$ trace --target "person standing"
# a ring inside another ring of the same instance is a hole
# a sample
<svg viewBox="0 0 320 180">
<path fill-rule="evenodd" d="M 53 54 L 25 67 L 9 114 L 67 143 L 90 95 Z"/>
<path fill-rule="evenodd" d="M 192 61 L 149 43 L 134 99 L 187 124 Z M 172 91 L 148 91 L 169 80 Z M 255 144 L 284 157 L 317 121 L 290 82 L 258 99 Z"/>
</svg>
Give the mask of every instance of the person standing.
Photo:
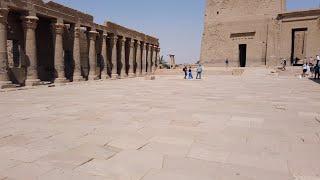
<svg viewBox="0 0 320 180">
<path fill-rule="evenodd" d="M 183 69 L 184 75 L 185 73 L 184 79 L 187 79 L 188 71 L 187 67 L 185 65 Z"/>
<path fill-rule="evenodd" d="M 200 63 L 197 68 L 197 74 L 196 79 L 200 79 L 203 77 L 201 77 L 203 69 L 202 70 L 202 66 Z"/>
<path fill-rule="evenodd" d="M 303 68 L 302 78 L 303 77 L 305 77 L 307 72 L 307 65 L 308 64 L 304 63 L 302 68 Z"/>
<path fill-rule="evenodd" d="M 283 65 L 282 70 L 285 71 L 286 69 L 287 62 L 285 58 L 284 57 L 282 64 Z"/>
<path fill-rule="evenodd" d="M 318 64 L 316 64 L 314 68 L 314 79 L 320 79 L 320 68 Z"/>
<path fill-rule="evenodd" d="M 193 79 L 192 70 L 190 65 L 189 70 L 189 79 Z"/>
<path fill-rule="evenodd" d="M 225 61 L 226 68 L 230 67 L 229 66 L 229 62 L 228 57 Z"/>
</svg>

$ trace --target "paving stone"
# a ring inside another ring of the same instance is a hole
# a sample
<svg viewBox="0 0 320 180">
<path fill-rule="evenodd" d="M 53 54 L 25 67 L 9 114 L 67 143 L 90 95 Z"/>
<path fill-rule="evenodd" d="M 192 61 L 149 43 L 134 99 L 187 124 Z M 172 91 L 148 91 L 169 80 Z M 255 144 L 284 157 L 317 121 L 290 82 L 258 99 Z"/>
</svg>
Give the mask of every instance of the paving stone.
<svg viewBox="0 0 320 180">
<path fill-rule="evenodd" d="M 240 77 L 223 75 L 206 77 L 203 81 L 185 81 L 178 75 L 158 76 L 155 81 L 146 81 L 142 78 L 113 81 L 82 83 L 50 88 L 35 88 L 21 91 L 0 92 L 0 178 L 15 179 L 122 179 L 206 179 L 237 180 L 241 179 L 278 180 L 319 180 L 320 124 L 317 119 L 320 113 L 318 95 L 320 88 L 318 84 L 305 79 L 274 77 L 257 77 L 248 75 Z M 29 172 L 25 177 L 21 174 Z"/>
</svg>

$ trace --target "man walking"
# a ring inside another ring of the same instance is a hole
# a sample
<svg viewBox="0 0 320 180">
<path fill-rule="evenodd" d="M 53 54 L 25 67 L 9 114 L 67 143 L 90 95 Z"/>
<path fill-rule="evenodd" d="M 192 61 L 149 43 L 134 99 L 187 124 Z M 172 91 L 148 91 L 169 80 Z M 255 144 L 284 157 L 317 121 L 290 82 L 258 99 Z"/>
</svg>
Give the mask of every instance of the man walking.
<svg viewBox="0 0 320 180">
<path fill-rule="evenodd" d="M 201 64 L 198 64 L 197 70 L 197 74 L 196 79 L 200 79 L 203 77 L 201 77 L 203 69 Z"/>
<path fill-rule="evenodd" d="M 188 71 L 187 67 L 185 65 L 183 69 L 185 75 L 184 78 L 185 79 L 187 79 Z"/>
</svg>

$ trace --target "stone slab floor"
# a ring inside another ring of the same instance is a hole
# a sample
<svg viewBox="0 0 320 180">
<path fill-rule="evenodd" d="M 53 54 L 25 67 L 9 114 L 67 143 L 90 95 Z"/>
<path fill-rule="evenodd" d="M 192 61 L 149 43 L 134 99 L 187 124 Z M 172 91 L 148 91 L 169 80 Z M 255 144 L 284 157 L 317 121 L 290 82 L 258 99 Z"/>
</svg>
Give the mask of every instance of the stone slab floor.
<svg viewBox="0 0 320 180">
<path fill-rule="evenodd" d="M 291 179 L 302 180 L 320 180 L 320 85 L 310 80 L 291 77 L 276 77 L 254 74 L 240 77 L 227 76 L 211 76 L 201 81 L 186 81 L 177 76 L 160 76 L 154 81 L 147 81 L 142 78 L 113 81 L 84 82 L 76 84 L 51 88 L 38 88 L 29 90 L 6 92 L 0 92 L 0 179 L 13 180 L 86 180 L 90 179 L 99 180 L 287 180 Z"/>
</svg>

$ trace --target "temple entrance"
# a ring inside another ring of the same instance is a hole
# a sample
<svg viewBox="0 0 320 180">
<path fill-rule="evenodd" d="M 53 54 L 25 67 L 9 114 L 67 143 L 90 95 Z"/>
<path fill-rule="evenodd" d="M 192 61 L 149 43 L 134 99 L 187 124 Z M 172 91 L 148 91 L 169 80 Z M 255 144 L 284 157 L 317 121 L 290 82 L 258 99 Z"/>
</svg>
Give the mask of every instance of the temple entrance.
<svg viewBox="0 0 320 180">
<path fill-rule="evenodd" d="M 52 21 L 49 19 L 40 17 L 39 20 L 38 25 L 36 29 L 37 54 L 38 67 L 38 71 L 39 79 L 42 81 L 53 81 L 55 78 L 54 57 L 54 45 L 52 27 Z"/>
<path fill-rule="evenodd" d="M 246 67 L 247 49 L 247 44 L 240 44 L 239 47 L 239 57 L 240 67 Z"/>
<path fill-rule="evenodd" d="M 302 61 L 305 59 L 306 55 L 306 44 L 307 32 L 307 28 L 301 28 L 297 29 L 293 29 L 292 32 L 292 48 L 291 61 L 293 65 L 301 65 L 305 62 Z"/>
</svg>

